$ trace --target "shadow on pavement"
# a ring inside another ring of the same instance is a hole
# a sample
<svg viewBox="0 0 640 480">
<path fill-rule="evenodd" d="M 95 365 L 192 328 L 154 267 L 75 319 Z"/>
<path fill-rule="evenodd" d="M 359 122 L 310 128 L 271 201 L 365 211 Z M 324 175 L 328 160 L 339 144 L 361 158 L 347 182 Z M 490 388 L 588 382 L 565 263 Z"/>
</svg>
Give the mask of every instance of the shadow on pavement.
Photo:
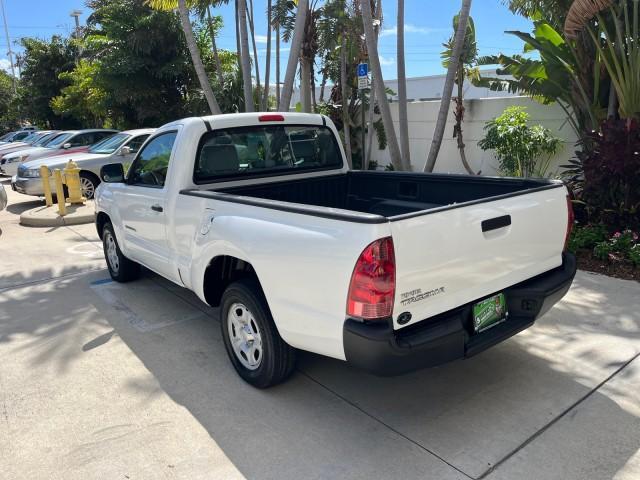
<svg viewBox="0 0 640 480">
<path fill-rule="evenodd" d="M 119 337 L 155 378 L 156 382 L 129 381 L 122 397 L 136 403 L 164 393 L 189 411 L 241 472 L 250 479 L 323 478 L 466 478 L 447 463 L 476 479 L 585 395 L 628 357 L 621 357 L 605 371 L 597 367 L 592 376 L 562 354 L 580 339 L 581 332 L 594 329 L 594 323 L 578 321 L 583 312 L 575 306 L 574 320 L 562 319 L 562 310 L 553 310 L 540 328 L 574 328 L 572 336 L 557 339 L 545 352 L 530 353 L 528 342 L 542 339 L 511 340 L 470 360 L 393 378 L 379 378 L 359 372 L 344 363 L 310 354 L 301 354 L 298 372 L 286 384 L 267 390 L 257 390 L 242 382 L 229 363 L 220 335 L 216 311 L 201 304 L 194 295 L 149 273 L 141 281 L 121 286 L 121 304 L 115 305 L 96 293 L 101 284 L 88 284 L 106 274 L 68 276 L 38 289 L 12 289 L 10 306 L 0 291 L 0 345 L 19 335 L 31 337 L 33 367 L 52 362 L 61 370 Z M 637 442 L 620 442 L 616 432 L 640 432 L 640 419 L 598 391 L 589 396 L 603 406 L 610 430 L 595 437 L 578 439 L 596 456 L 580 452 L 598 465 L 597 478 L 612 478 L 638 450 Z M 636 342 L 640 324 L 637 316 L 604 328 L 604 334 L 627 345 L 629 332 L 633 329 Z M 152 329 L 158 316 L 180 304 L 184 315 L 201 314 L 188 320 Z M 552 478 L 591 478 L 579 463 L 566 463 Z M 87 341 L 87 335 L 96 323 L 114 330 Z M 145 332 L 139 328 L 140 317 L 152 326 Z M 562 456 L 562 444 L 549 453 Z M 72 301 L 64 292 L 76 291 Z M 548 359 L 556 352 L 558 361 Z"/>
</svg>

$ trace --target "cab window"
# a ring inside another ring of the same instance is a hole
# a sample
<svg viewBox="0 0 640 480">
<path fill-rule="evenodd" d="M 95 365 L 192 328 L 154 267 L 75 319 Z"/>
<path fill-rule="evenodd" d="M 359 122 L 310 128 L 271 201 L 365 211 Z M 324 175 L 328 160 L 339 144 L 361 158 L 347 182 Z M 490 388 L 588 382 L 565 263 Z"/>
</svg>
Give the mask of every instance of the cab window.
<svg viewBox="0 0 640 480">
<path fill-rule="evenodd" d="M 157 136 L 144 146 L 134 161 L 131 167 L 128 182 L 130 184 L 143 186 L 160 188 L 164 186 L 172 150 L 178 132 L 168 132 Z"/>
</svg>

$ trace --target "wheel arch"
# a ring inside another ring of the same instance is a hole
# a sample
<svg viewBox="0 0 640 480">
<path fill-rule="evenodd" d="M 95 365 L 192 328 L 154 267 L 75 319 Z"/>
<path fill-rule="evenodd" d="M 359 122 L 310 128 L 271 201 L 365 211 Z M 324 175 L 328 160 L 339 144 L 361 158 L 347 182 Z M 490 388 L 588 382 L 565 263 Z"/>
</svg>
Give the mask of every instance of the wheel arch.
<svg viewBox="0 0 640 480">
<path fill-rule="evenodd" d="M 109 215 L 104 212 L 100 211 L 101 212 L 97 212 L 95 222 L 98 235 L 100 239 L 102 239 L 102 235 L 103 233 L 104 227 L 107 223 L 111 223 L 111 219 L 110 219 Z"/>
<path fill-rule="evenodd" d="M 261 282 L 252 264 L 245 260 L 231 255 L 218 255 L 210 260 L 204 272 L 203 279 L 203 294 L 207 304 L 213 307 L 219 306 L 225 289 L 232 283 L 241 279 L 245 279 L 249 278 L 255 280 L 260 290 L 260 294 L 266 298 Z"/>
</svg>

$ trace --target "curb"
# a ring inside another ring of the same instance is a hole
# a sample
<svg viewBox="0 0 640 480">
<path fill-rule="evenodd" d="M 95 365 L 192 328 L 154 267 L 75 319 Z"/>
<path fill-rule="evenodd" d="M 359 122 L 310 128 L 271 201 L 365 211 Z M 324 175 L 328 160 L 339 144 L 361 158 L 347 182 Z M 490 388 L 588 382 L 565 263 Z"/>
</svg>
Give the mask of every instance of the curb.
<svg viewBox="0 0 640 480">
<path fill-rule="evenodd" d="M 57 206 L 47 207 L 40 206 L 23 212 L 20 216 L 20 224 L 24 226 L 39 227 L 53 227 L 93 223 L 95 219 L 93 204 L 88 205 L 74 206 L 67 206 L 67 214 L 63 217 L 59 216 L 57 212 Z"/>
</svg>

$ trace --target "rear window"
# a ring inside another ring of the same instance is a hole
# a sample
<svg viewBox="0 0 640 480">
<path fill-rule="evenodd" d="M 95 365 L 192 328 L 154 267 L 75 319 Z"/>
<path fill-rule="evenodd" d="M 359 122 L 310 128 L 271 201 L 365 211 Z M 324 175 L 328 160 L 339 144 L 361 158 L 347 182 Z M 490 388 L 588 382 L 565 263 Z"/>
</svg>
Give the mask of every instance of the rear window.
<svg viewBox="0 0 640 480">
<path fill-rule="evenodd" d="M 341 168 L 343 164 L 342 156 L 334 135 L 329 128 L 320 126 L 265 125 L 216 130 L 204 135 L 199 147 L 194 172 L 194 183 L 206 183 L 223 179 L 235 179 L 259 176 L 275 175 L 296 171 L 309 171 Z"/>
</svg>

